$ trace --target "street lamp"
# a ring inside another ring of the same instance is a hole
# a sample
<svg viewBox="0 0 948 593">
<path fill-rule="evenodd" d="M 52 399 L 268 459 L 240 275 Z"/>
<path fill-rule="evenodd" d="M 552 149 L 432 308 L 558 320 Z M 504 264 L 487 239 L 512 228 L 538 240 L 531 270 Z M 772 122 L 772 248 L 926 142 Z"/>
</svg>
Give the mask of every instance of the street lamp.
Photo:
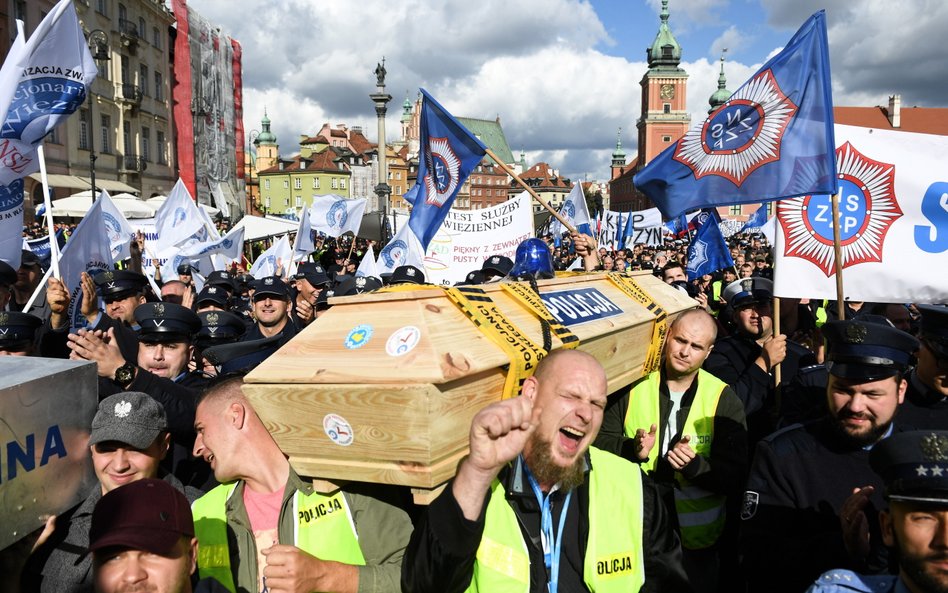
<svg viewBox="0 0 948 593">
<path fill-rule="evenodd" d="M 248 196 L 247 197 L 247 211 L 252 213 L 254 209 L 254 198 L 252 190 L 253 180 L 253 175 L 255 167 L 255 160 L 253 156 L 253 145 L 260 133 L 257 129 L 251 129 L 248 134 L 248 160 L 247 181 L 246 183 Z M 258 187 L 257 198 L 260 198 L 259 182 Z"/>
<path fill-rule="evenodd" d="M 94 96 L 92 90 L 92 85 L 90 85 L 89 100 L 89 124 L 88 128 L 90 157 L 90 179 L 91 183 L 92 203 L 97 199 L 95 173 L 95 163 L 97 159 L 95 151 Z M 95 29 L 88 34 L 87 39 L 87 43 L 92 53 L 93 59 L 97 61 L 106 61 L 110 59 L 108 48 L 108 36 L 103 30 Z"/>
</svg>

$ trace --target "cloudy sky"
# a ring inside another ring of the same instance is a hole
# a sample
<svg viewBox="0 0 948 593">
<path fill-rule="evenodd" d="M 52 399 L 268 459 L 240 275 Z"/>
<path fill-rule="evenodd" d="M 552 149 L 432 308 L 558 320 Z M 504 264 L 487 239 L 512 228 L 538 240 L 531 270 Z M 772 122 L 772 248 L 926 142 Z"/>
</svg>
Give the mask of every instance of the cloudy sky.
<svg viewBox="0 0 948 593">
<path fill-rule="evenodd" d="M 645 51 L 657 33 L 661 0 L 358 0 L 188 0 L 190 6 L 243 45 L 244 114 L 246 130 L 258 129 L 265 105 L 284 156 L 298 152 L 298 135 L 315 133 L 324 122 L 361 125 L 375 141 L 375 111 L 368 95 L 375 90 L 373 69 L 383 55 L 386 59 L 388 92 L 394 96 L 386 125 L 389 140 L 398 136 L 402 101 L 423 86 L 455 115 L 489 119 L 499 116 L 513 153 L 525 149 L 528 166 L 544 160 L 572 179 L 607 179 L 618 128 L 622 128 L 622 146 L 630 158 L 636 151 L 635 122 L 639 116 L 640 80 L 646 68 Z M 683 49 L 683 68 L 689 73 L 688 104 L 694 122 L 706 116 L 708 96 L 716 89 L 719 52 L 726 47 L 728 88 L 733 91 L 792 36 L 793 32 L 815 11 L 828 4 L 827 10 L 835 105 L 885 105 L 890 94 L 901 93 L 904 106 L 948 106 L 944 80 L 948 71 L 948 55 L 941 42 L 948 28 L 948 3 L 941 0 L 756 0 L 670 0 L 671 27 Z"/>
</svg>

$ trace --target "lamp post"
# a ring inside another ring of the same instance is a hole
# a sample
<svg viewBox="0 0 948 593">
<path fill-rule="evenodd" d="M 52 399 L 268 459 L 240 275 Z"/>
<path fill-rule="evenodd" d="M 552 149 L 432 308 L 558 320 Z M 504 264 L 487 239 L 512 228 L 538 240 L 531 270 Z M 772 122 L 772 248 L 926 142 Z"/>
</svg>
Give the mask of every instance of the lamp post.
<svg viewBox="0 0 948 593">
<path fill-rule="evenodd" d="M 97 199 L 95 173 L 95 163 L 97 159 L 95 151 L 94 96 L 92 89 L 92 85 L 90 85 L 89 100 L 89 123 L 88 127 L 90 159 L 90 179 L 91 183 L 92 203 Z M 95 29 L 90 32 L 87 37 L 87 43 L 95 61 L 108 61 L 110 58 L 108 50 L 108 36 L 102 29 Z"/>
<path fill-rule="evenodd" d="M 253 175 L 255 168 L 255 161 L 252 149 L 255 141 L 260 133 L 257 129 L 251 129 L 248 134 L 248 166 L 246 186 L 247 190 L 247 206 L 246 211 L 252 213 L 254 210 L 254 197 L 252 192 L 253 180 Z M 257 198 L 260 198 L 259 183 L 258 186 Z"/>
<path fill-rule="evenodd" d="M 386 151 L 385 124 L 385 118 L 387 110 L 387 104 L 393 97 L 385 92 L 385 77 L 387 72 L 384 65 L 385 61 L 384 56 L 382 62 L 378 64 L 375 72 L 377 79 L 377 91 L 369 95 L 375 105 L 378 123 L 378 183 L 374 189 L 383 214 L 383 219 L 380 231 L 381 244 L 385 244 L 391 237 L 388 221 L 390 202 L 391 189 L 387 182 Z"/>
</svg>

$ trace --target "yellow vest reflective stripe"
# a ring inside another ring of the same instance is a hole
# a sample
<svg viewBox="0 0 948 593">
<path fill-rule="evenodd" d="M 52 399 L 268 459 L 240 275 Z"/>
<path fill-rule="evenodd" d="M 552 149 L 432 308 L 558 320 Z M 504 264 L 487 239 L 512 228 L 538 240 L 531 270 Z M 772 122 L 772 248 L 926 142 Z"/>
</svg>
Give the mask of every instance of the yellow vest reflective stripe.
<svg viewBox="0 0 948 593">
<path fill-rule="evenodd" d="M 293 497 L 292 506 L 294 531 L 292 544 L 304 551 L 323 560 L 331 560 L 352 565 L 364 565 L 365 561 L 360 547 L 352 516 L 344 495 L 340 490 L 330 496 L 315 492 L 307 496 L 298 490 Z M 231 592 L 236 591 L 230 560 L 226 523 L 226 503 L 236 488 L 236 484 L 224 484 L 215 488 L 194 502 L 192 506 L 196 536 L 199 541 L 198 564 L 200 578 L 214 577 Z M 256 562 L 256 556 L 246 561 Z"/>
<path fill-rule="evenodd" d="M 679 487 L 674 489 L 676 512 L 681 532 L 682 546 L 689 549 L 701 549 L 713 545 L 722 534 L 725 518 L 725 497 L 697 487 L 675 472 Z M 691 436 L 690 444 L 697 454 L 709 458 L 714 434 L 714 419 L 721 395 L 727 384 L 700 368 L 697 376 L 698 388 L 684 425 L 680 432 Z M 659 396 L 661 379 L 660 372 L 656 371 L 634 385 L 630 393 L 625 425 L 625 436 L 633 436 L 638 428 L 648 429 L 652 424 L 661 425 Z M 660 455 L 654 450 L 649 460 L 641 464 L 643 471 L 654 472 Z"/>
<path fill-rule="evenodd" d="M 590 448 L 591 463 L 588 518 L 589 528 L 584 565 L 584 582 L 593 593 L 621 593 L 639 590 L 644 582 L 644 560 L 642 556 L 643 528 L 643 501 L 641 472 L 630 462 L 594 448 Z M 503 484 L 495 480 L 491 487 L 484 533 L 476 555 L 473 577 L 467 591 L 489 593 L 527 593 L 530 588 L 530 559 L 517 517 L 506 498 Z"/>
</svg>

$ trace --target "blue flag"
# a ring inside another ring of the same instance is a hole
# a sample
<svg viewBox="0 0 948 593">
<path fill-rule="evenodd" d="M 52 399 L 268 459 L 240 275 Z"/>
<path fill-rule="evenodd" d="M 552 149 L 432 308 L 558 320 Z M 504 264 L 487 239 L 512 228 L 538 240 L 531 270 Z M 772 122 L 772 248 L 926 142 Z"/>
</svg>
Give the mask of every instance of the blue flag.
<svg viewBox="0 0 948 593">
<path fill-rule="evenodd" d="M 417 183 L 422 186 L 415 200 L 409 220 L 409 226 L 414 232 L 424 251 L 439 229 L 458 192 L 469 175 L 485 155 L 487 148 L 424 90 L 420 89 L 423 95 L 419 134 L 420 142 Z"/>
<path fill-rule="evenodd" d="M 836 192 L 836 176 L 831 83 L 824 11 L 819 11 L 806 22 L 780 53 L 771 59 L 700 125 L 693 128 L 634 176 L 634 185 L 651 199 L 667 219 L 689 210 L 713 206 L 769 201 L 807 194 L 832 194 Z"/>
<path fill-rule="evenodd" d="M 746 232 L 752 229 L 758 229 L 767 223 L 767 204 L 762 204 L 749 219 L 745 223 L 738 232 Z"/>
<path fill-rule="evenodd" d="M 719 228 L 720 219 L 715 209 L 704 210 L 697 218 L 703 220 L 697 230 L 694 237 L 689 246 L 686 270 L 689 282 L 705 274 L 710 274 L 726 267 L 733 267 L 734 263 L 724 237 Z"/>
</svg>

